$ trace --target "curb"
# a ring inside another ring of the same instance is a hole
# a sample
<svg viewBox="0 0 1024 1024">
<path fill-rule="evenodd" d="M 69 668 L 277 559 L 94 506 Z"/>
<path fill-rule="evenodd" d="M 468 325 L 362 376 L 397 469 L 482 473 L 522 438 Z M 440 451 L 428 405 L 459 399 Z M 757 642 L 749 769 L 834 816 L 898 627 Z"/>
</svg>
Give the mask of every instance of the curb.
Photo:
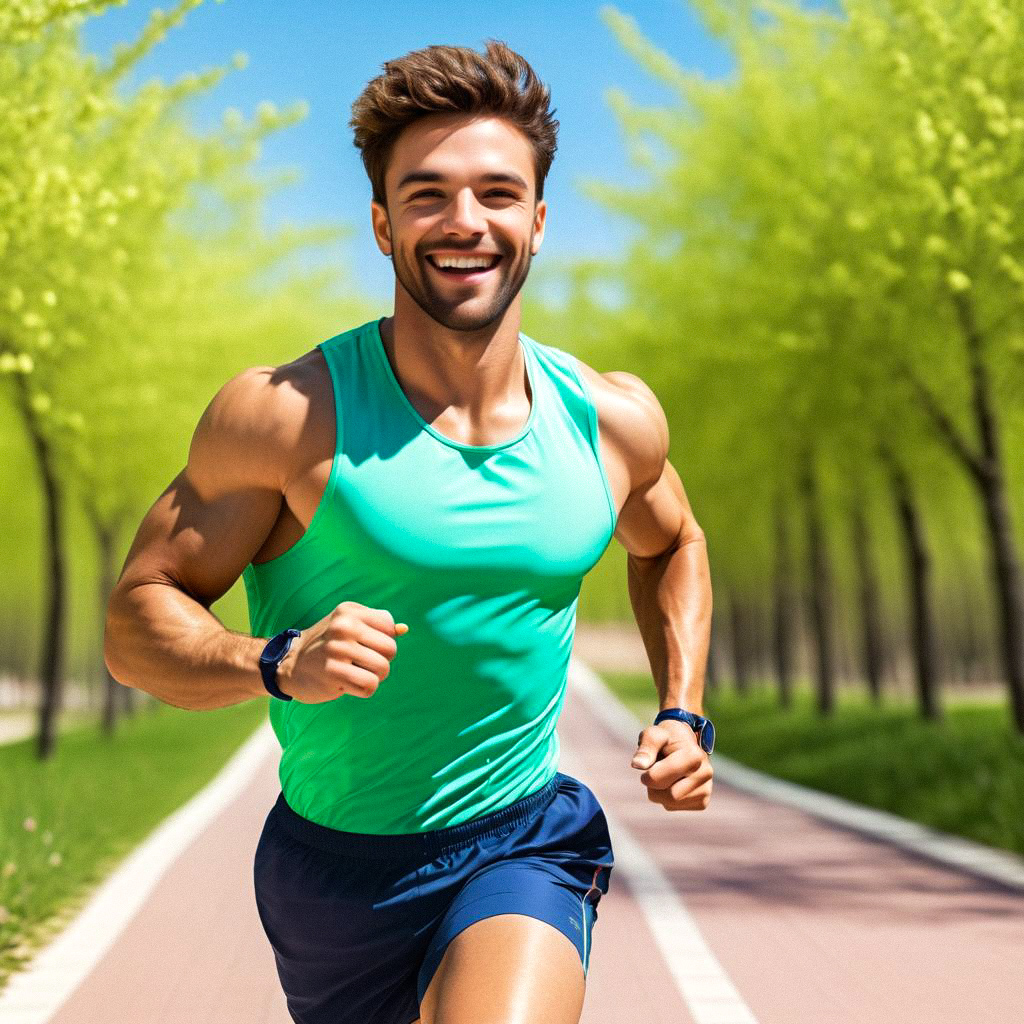
<svg viewBox="0 0 1024 1024">
<path fill-rule="evenodd" d="M 894 814 L 862 805 L 757 771 L 715 752 L 714 757 L 715 779 L 759 797 L 789 806 L 854 831 L 1017 891 L 1024 892 L 1024 858 L 902 818 Z M 627 708 L 592 669 L 577 659 L 571 659 L 570 666 L 578 691 L 593 712 L 611 732 L 628 744 L 635 744 L 638 734 L 646 725 Z"/>
<path fill-rule="evenodd" d="M 63 931 L 24 968 L 13 975 L 0 996 L 0 1019 L 6 1024 L 45 1024 L 50 1020 L 111 947 L 173 862 L 250 781 L 260 764 L 278 745 L 269 722 L 264 722 L 243 744 L 210 783 L 168 817 L 105 879 L 84 907 Z"/>
</svg>

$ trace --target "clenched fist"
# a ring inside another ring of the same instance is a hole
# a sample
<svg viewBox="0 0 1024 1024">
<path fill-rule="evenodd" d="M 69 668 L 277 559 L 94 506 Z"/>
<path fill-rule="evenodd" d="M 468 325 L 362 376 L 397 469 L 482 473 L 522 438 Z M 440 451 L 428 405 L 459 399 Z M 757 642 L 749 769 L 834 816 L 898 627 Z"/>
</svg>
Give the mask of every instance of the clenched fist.
<svg viewBox="0 0 1024 1024">
<path fill-rule="evenodd" d="M 278 668 L 277 682 L 280 689 L 300 703 L 315 704 L 334 700 L 346 694 L 364 698 L 372 696 L 380 683 L 390 673 L 390 663 L 397 652 L 396 637 L 409 631 L 405 623 L 396 624 L 390 612 L 345 600 L 320 621 L 301 631 Z"/>
</svg>

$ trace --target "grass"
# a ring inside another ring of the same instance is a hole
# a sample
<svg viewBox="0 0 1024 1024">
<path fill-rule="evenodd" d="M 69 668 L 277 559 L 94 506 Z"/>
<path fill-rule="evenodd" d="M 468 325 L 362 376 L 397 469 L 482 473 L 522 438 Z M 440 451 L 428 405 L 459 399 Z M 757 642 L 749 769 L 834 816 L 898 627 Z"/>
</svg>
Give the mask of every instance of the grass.
<svg viewBox="0 0 1024 1024">
<path fill-rule="evenodd" d="M 776 690 L 762 685 L 743 697 L 720 690 L 705 692 L 705 712 L 716 723 L 716 751 L 763 772 L 866 805 L 995 847 L 1024 855 L 1024 737 L 1015 731 L 1006 702 L 961 699 L 946 702 L 944 721 L 932 723 L 921 720 L 913 704 L 889 699 L 877 708 L 865 694 L 841 691 L 834 716 L 823 718 L 816 712 L 812 692 L 799 689 L 789 710 L 781 707 Z M 650 674 L 602 673 L 607 684 L 644 722 L 652 721 L 658 707 Z"/>
<path fill-rule="evenodd" d="M 159 703 L 139 710 L 134 716 L 120 720 L 115 738 L 104 739 L 97 728 L 77 728 L 62 734 L 55 756 L 44 763 L 35 758 L 33 738 L 0 747 L 0 985 L 75 913 L 100 881 L 170 813 L 201 789 L 266 717 L 266 704 L 261 699 L 214 711 L 190 712 Z"/>
</svg>

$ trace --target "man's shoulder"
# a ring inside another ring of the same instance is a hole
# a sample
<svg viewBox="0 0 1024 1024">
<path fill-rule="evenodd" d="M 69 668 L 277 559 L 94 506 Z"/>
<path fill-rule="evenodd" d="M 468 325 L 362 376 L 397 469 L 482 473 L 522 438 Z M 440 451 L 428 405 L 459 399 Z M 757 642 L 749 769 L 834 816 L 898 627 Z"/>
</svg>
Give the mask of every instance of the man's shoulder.
<svg viewBox="0 0 1024 1024">
<path fill-rule="evenodd" d="M 225 382 L 210 406 L 219 414 L 225 427 L 266 432 L 277 429 L 305 413 L 330 381 L 326 360 L 319 348 L 315 348 L 293 360 L 279 365 L 254 365 L 241 370 Z"/>
<path fill-rule="evenodd" d="M 669 438 L 667 419 L 657 395 L 642 378 L 628 371 L 598 371 L 577 357 L 580 371 L 590 390 L 597 414 L 600 433 L 620 451 L 630 467 L 631 480 L 643 482 L 659 476 L 668 452 Z"/>
<path fill-rule="evenodd" d="M 251 462 L 254 457 L 271 468 L 275 479 L 286 480 L 294 474 L 297 454 L 314 449 L 321 437 L 334 429 L 334 403 L 330 376 L 323 353 L 315 348 L 295 359 L 279 365 L 254 365 L 237 372 L 222 385 L 201 416 L 191 443 L 190 461 L 211 462 L 222 467 Z"/>
</svg>

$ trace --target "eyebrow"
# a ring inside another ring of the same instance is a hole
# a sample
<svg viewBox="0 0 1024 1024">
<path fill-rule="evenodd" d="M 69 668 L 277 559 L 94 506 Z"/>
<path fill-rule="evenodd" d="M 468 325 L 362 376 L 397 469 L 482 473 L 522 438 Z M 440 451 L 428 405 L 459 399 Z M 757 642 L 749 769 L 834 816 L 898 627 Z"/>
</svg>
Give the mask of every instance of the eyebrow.
<svg viewBox="0 0 1024 1024">
<path fill-rule="evenodd" d="M 400 190 L 408 185 L 416 183 L 437 183 L 445 180 L 445 176 L 439 172 L 429 171 L 412 171 L 405 175 L 395 188 Z M 512 172 L 490 172 L 480 176 L 480 180 L 490 183 L 498 182 L 514 184 L 524 190 L 528 189 L 527 182 L 520 176 Z"/>
</svg>

